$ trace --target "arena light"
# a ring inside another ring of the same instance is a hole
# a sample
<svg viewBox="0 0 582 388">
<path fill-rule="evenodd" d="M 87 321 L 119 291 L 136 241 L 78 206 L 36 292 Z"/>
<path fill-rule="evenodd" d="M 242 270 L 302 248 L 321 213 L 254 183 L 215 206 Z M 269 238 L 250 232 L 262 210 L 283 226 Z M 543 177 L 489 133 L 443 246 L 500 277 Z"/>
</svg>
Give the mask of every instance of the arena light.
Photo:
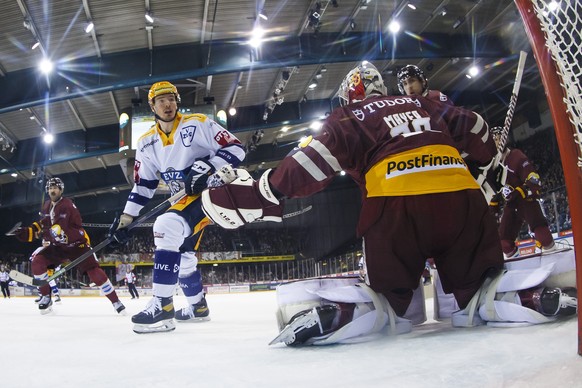
<svg viewBox="0 0 582 388">
<path fill-rule="evenodd" d="M 144 15 L 147 22 L 151 24 L 155 23 L 154 22 L 154 17 L 150 10 L 146 11 L 145 15 Z"/>
<path fill-rule="evenodd" d="M 86 25 L 84 29 L 85 33 L 89 33 L 94 30 L 94 25 L 93 21 L 89 21 Z"/>
<path fill-rule="evenodd" d="M 50 74 L 54 68 L 54 64 L 53 63 L 50 59 L 46 58 L 44 58 L 40 61 L 39 66 L 39 70 L 44 74 Z"/>
<path fill-rule="evenodd" d="M 261 27 L 257 27 L 253 30 L 251 38 L 248 43 L 249 43 L 249 45 L 255 48 L 257 48 L 261 45 L 263 36 L 264 36 L 264 31 Z"/>
<path fill-rule="evenodd" d="M 394 20 L 390 22 L 388 27 L 390 32 L 394 33 L 398 33 L 400 31 L 401 27 L 400 23 L 398 21 Z"/>
<path fill-rule="evenodd" d="M 237 112 L 237 109 L 234 107 L 230 107 L 228 112 L 230 116 L 235 116 Z"/>
<path fill-rule="evenodd" d="M 262 9 L 259 13 L 259 17 L 263 19 L 264 20 L 268 20 L 268 17 L 265 11 L 263 10 Z"/>
<path fill-rule="evenodd" d="M 47 132 L 43 134 L 43 141 L 47 144 L 52 144 L 54 140 L 54 135 L 50 133 Z"/>
<path fill-rule="evenodd" d="M 477 76 L 480 72 L 479 68 L 476 66 L 472 66 L 469 70 L 469 76 L 470 74 L 472 78 L 473 77 Z"/>
<path fill-rule="evenodd" d="M 32 50 L 35 50 L 38 46 L 39 48 L 40 42 L 38 40 L 35 40 L 32 46 L 31 47 Z"/>
</svg>

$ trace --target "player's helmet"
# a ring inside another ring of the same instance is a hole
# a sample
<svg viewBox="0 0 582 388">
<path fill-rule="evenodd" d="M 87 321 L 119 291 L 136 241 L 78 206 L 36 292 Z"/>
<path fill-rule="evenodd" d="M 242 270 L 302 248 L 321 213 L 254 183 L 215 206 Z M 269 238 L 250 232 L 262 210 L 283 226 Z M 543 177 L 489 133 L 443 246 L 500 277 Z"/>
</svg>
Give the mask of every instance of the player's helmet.
<svg viewBox="0 0 582 388">
<path fill-rule="evenodd" d="M 162 81 L 153 84 L 150 89 L 148 93 L 148 103 L 153 106 L 155 97 L 166 94 L 174 94 L 177 102 L 180 103 L 181 99 L 177 89 L 175 85 L 167 81 Z"/>
<path fill-rule="evenodd" d="M 62 191 L 64 191 L 64 185 L 63 181 L 59 178 L 58 177 L 54 177 L 47 180 L 45 188 L 48 193 L 50 187 L 52 186 L 56 186 Z"/>
<path fill-rule="evenodd" d="M 361 101 L 373 94 L 387 95 L 387 90 L 380 73 L 375 66 L 368 62 L 359 65 L 350 71 L 344 79 L 339 90 L 340 105 L 346 105 L 354 102 Z"/>
<path fill-rule="evenodd" d="M 496 144 L 501 140 L 503 132 L 503 127 L 499 126 L 495 127 L 490 128 L 490 132 Z"/>
<path fill-rule="evenodd" d="M 423 85 L 422 94 L 424 94 L 428 88 L 428 81 L 423 72 L 418 66 L 412 65 L 406 65 L 398 71 L 397 76 L 398 88 L 401 94 L 405 95 L 406 93 L 403 85 L 403 81 L 411 77 L 416 77 L 420 80 Z"/>
</svg>

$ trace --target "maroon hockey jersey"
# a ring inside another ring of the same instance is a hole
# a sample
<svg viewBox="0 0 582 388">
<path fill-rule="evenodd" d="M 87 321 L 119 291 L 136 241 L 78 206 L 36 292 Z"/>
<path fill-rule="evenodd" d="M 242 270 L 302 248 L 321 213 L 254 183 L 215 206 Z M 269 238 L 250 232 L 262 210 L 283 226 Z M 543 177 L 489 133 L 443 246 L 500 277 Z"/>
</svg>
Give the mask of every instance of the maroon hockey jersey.
<svg viewBox="0 0 582 388">
<path fill-rule="evenodd" d="M 62 197 L 54 206 L 50 200 L 46 201 L 43 206 L 41 216 L 39 223 L 42 228 L 42 234 L 43 240 L 51 242 L 53 246 L 72 247 L 81 245 L 89 242 L 88 236 L 82 226 L 82 219 L 79 210 L 69 198 Z"/>
<path fill-rule="evenodd" d="M 525 185 L 525 188 L 530 192 L 533 198 L 539 198 L 541 189 L 541 182 L 533 164 L 521 150 L 517 149 L 510 149 L 508 153 L 504 156 L 501 163 L 506 166 L 508 172 L 507 175 L 506 184 L 516 188 Z"/>
<path fill-rule="evenodd" d="M 308 196 L 325 188 L 336 174 L 343 170 L 355 180 L 362 190 L 364 204 L 368 198 L 387 196 L 401 196 L 449 192 L 479 188 L 467 168 L 465 161 L 486 165 L 496 153 L 495 145 L 484 120 L 474 112 L 421 97 L 375 96 L 334 110 L 322 126 L 321 134 L 314 138 L 309 138 L 290 154 L 271 175 L 269 181 L 276 190 L 291 198 Z M 360 230 L 366 226 L 360 223 Z"/>
</svg>

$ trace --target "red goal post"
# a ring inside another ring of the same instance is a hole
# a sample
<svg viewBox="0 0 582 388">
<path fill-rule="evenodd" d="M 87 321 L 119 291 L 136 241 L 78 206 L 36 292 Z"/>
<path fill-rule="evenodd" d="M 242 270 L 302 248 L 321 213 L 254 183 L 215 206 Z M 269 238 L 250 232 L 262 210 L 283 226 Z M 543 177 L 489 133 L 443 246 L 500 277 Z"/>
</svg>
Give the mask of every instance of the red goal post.
<svg viewBox="0 0 582 388">
<path fill-rule="evenodd" d="M 578 300 L 582 300 L 582 84 L 582 41 L 581 37 L 582 21 L 582 4 L 580 0 L 565 0 L 552 2 L 548 0 L 514 0 L 525 25 L 525 29 L 531 44 L 545 90 L 554 124 L 557 141 L 559 147 L 569 202 L 576 259 L 576 276 L 578 292 Z M 578 354 L 582 356 L 582 317 L 578 313 Z"/>
</svg>

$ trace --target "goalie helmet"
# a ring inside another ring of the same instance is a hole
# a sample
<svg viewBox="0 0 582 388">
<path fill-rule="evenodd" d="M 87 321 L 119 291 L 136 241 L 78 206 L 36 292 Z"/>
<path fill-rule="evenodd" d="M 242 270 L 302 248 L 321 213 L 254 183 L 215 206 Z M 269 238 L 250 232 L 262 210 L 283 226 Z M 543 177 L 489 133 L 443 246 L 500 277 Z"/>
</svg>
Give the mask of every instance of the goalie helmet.
<svg viewBox="0 0 582 388">
<path fill-rule="evenodd" d="M 340 103 L 342 106 L 363 100 L 373 94 L 387 95 L 387 90 L 380 73 L 374 65 L 367 63 L 359 65 L 350 71 L 344 79 L 340 87 L 339 93 Z"/>
<path fill-rule="evenodd" d="M 398 88 L 401 94 L 406 95 L 405 88 L 404 90 L 403 82 L 407 79 L 411 77 L 417 77 L 422 84 L 422 95 L 424 95 L 428 88 L 428 81 L 423 72 L 418 66 L 412 65 L 406 65 L 398 71 L 397 76 Z"/>
<path fill-rule="evenodd" d="M 166 94 L 174 94 L 177 102 L 180 103 L 181 101 L 180 96 L 177 89 L 175 85 L 167 81 L 162 81 L 153 84 L 150 89 L 148 93 L 148 102 L 150 105 L 154 105 L 154 101 L 155 97 Z"/>
<path fill-rule="evenodd" d="M 50 187 L 54 186 L 58 187 L 61 191 L 64 191 L 64 185 L 63 181 L 59 178 L 58 177 L 54 177 L 47 180 L 45 188 L 47 192 L 49 191 Z"/>
</svg>

